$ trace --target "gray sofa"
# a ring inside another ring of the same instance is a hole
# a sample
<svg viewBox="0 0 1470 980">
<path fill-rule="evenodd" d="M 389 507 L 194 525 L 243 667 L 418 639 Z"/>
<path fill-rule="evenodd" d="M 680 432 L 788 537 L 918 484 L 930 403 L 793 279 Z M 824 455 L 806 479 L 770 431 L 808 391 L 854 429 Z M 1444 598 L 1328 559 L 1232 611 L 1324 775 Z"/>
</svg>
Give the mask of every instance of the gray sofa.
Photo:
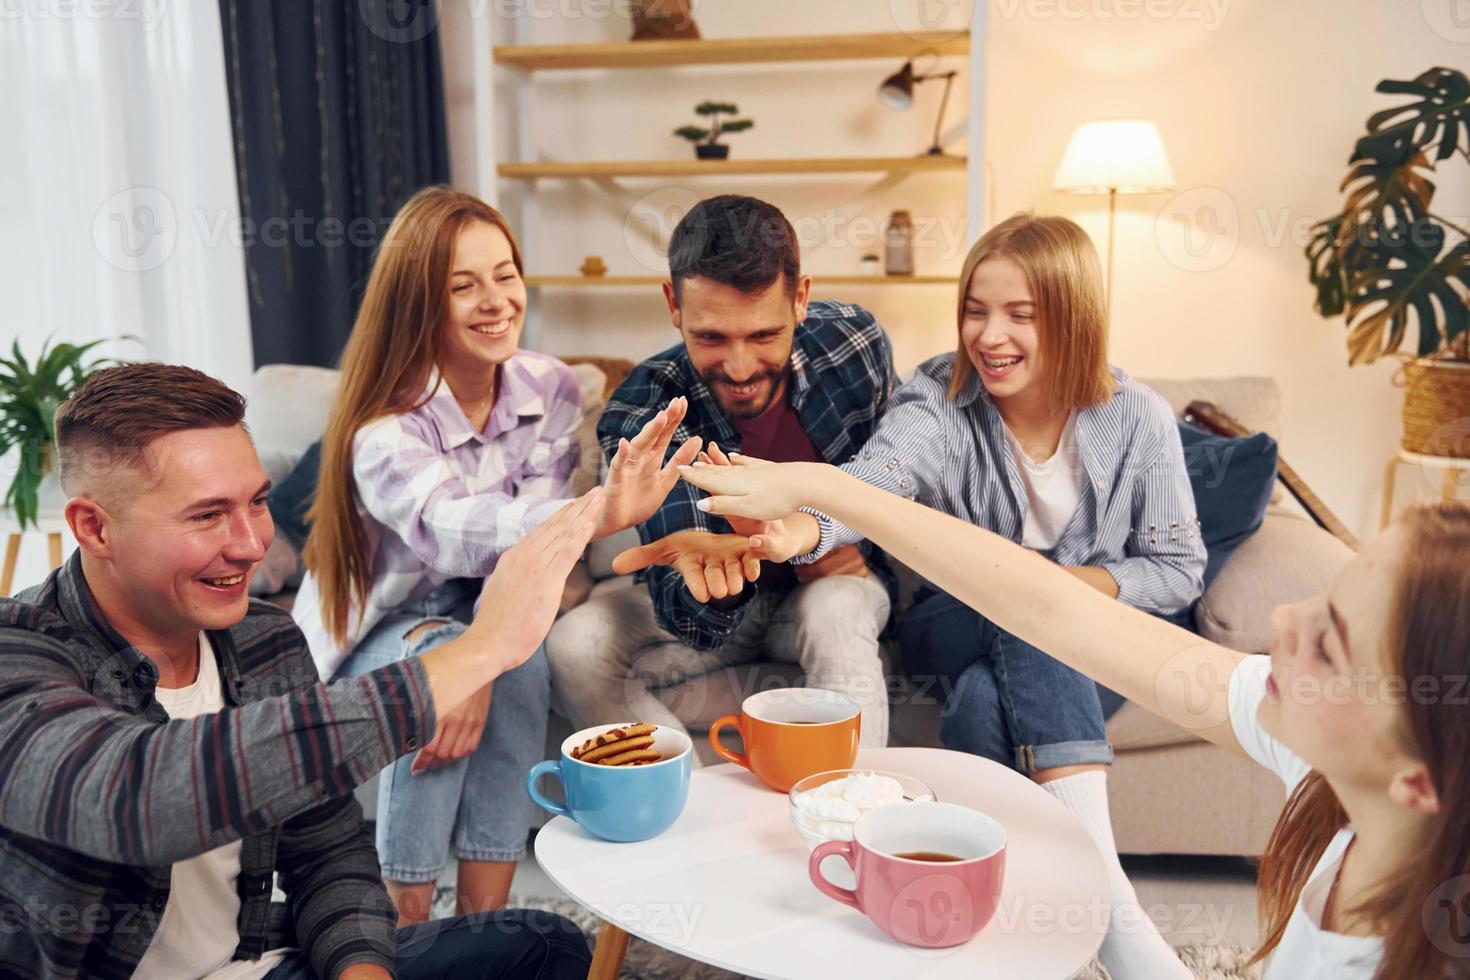
<svg viewBox="0 0 1470 980">
<path fill-rule="evenodd" d="M 1284 800 L 1278 781 L 1248 760 L 1205 743 L 1178 726 L 1127 703 L 1109 720 L 1108 733 L 1118 755 L 1109 780 L 1113 825 L 1121 852 L 1259 856 Z M 1200 601 L 1196 624 L 1203 637 L 1244 652 L 1266 652 L 1271 640 L 1269 612 L 1276 605 L 1323 592 L 1352 553 L 1347 546 L 1322 529 L 1282 494 L 1277 494 L 1259 531 L 1242 544 Z M 317 368 L 266 366 L 255 373 L 250 392 L 249 423 L 269 476 L 279 480 L 322 431 L 336 381 L 335 372 Z M 799 681 L 794 666 L 760 662 L 716 672 L 657 693 L 689 727 L 705 761 L 715 761 L 704 735 L 714 718 L 735 711 L 746 694 Z M 1209 400 L 1253 431 L 1264 431 L 1279 439 L 1280 391 L 1272 378 L 1146 380 L 1180 413 L 1191 400 Z M 641 587 L 610 572 L 610 558 L 637 536 L 633 531 L 593 544 L 583 566 L 568 585 L 564 608 L 577 604 L 592 590 Z M 938 705 L 912 690 L 894 699 L 889 744 L 938 746 Z M 595 479 L 596 447 L 591 434 L 603 397 L 603 376 L 598 367 L 575 365 L 588 407 L 583 433 L 587 462 L 578 477 L 586 484 Z M 288 604 L 297 558 L 287 542 L 275 544 L 259 577 L 261 590 Z M 571 728 L 555 710 L 548 731 L 548 758 Z"/>
</svg>

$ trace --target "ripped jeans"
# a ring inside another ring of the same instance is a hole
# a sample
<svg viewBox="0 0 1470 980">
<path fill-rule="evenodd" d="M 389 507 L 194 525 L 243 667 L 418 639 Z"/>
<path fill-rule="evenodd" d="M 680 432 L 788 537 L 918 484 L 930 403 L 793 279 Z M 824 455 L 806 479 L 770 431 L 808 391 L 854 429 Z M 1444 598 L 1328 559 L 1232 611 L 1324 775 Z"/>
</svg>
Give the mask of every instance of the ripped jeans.
<svg viewBox="0 0 1470 980">
<path fill-rule="evenodd" d="M 410 885 L 438 880 L 450 851 L 460 861 L 516 861 L 524 856 L 533 806 L 524 788 L 525 774 L 543 755 L 550 696 L 550 675 L 544 650 L 538 649 L 527 662 L 495 679 L 484 733 L 477 749 L 468 757 L 416 775 L 409 772 L 415 753 L 405 755 L 384 769 L 378 780 L 376 843 L 385 880 Z M 482 583 L 478 580 L 451 580 L 431 595 L 384 618 L 356 647 L 337 676 L 355 676 L 411 656 L 418 656 L 464 633 Z M 408 643 L 406 636 L 425 623 L 438 623 Z"/>
</svg>

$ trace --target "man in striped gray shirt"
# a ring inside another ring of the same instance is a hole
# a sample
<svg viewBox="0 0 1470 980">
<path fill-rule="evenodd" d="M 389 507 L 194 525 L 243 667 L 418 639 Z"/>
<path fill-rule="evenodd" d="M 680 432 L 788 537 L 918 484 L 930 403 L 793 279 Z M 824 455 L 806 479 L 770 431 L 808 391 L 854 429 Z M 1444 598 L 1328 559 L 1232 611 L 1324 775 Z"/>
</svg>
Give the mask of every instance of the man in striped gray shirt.
<svg viewBox="0 0 1470 980">
<path fill-rule="evenodd" d="M 483 591 L 478 616 L 463 635 L 427 654 L 323 686 L 301 635 L 285 610 L 248 598 L 248 585 L 274 534 L 265 500 L 269 487 L 243 423 L 244 399 L 221 383 L 189 368 L 141 363 L 100 370 L 57 412 L 57 457 L 78 552 L 40 585 L 0 606 L 0 977 L 205 977 L 211 980 L 366 980 L 391 977 L 584 977 L 590 961 L 585 939 L 570 921 L 539 911 L 506 911 L 399 930 L 352 787 L 431 739 L 438 717 L 535 652 L 554 618 L 566 576 L 588 542 L 602 508 L 601 490 L 572 503 L 504 555 Z M 277 873 L 288 902 L 270 902 Z"/>
</svg>

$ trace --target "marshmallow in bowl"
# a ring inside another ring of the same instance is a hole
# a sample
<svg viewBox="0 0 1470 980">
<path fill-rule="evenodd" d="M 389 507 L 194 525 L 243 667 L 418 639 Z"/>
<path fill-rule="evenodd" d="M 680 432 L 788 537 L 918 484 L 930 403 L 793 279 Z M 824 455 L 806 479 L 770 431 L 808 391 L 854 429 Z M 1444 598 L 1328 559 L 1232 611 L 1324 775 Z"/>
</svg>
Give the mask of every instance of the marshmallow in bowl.
<svg viewBox="0 0 1470 980">
<path fill-rule="evenodd" d="M 831 840 L 852 840 L 853 826 L 866 812 L 879 807 L 905 802 L 902 786 L 897 780 L 875 773 L 855 773 L 830 781 L 793 797 L 798 825 L 812 833 Z"/>
</svg>

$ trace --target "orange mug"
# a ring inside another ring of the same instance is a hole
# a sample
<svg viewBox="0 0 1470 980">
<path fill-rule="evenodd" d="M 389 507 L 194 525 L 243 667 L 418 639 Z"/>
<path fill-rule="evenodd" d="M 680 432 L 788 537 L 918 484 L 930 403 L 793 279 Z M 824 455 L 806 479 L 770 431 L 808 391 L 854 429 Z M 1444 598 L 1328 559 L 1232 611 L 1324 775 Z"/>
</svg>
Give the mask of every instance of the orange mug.
<svg viewBox="0 0 1470 980">
<path fill-rule="evenodd" d="M 745 699 L 739 716 L 727 715 L 715 720 L 707 733 L 713 750 L 720 756 L 747 769 L 772 788 L 783 793 L 801 779 L 819 772 L 850 768 L 855 762 L 860 736 L 860 705 L 841 693 L 812 688 L 785 688 L 758 693 Z M 734 753 L 721 744 L 718 732 L 731 725 L 739 731 L 746 752 Z"/>
</svg>

